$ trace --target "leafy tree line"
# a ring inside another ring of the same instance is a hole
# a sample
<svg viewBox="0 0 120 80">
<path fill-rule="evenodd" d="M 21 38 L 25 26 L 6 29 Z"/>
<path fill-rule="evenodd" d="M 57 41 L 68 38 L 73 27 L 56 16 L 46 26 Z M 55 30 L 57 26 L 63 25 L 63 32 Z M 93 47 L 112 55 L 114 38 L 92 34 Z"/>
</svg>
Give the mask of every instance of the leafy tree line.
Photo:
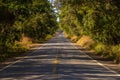
<svg viewBox="0 0 120 80">
<path fill-rule="evenodd" d="M 57 29 L 57 25 L 55 13 L 54 13 L 52 5 L 50 4 L 48 0 L 0 0 L 0 56 L 2 56 L 6 53 L 10 51 L 16 43 L 16 42 L 21 41 L 23 35 L 28 37 L 32 39 L 32 41 L 38 41 L 42 39 L 44 40 L 47 36 L 53 34 L 56 29 Z"/>
<path fill-rule="evenodd" d="M 61 10 L 60 13 L 60 27 L 70 36 L 71 36 L 75 35 L 79 37 L 79 36 L 84 35 L 90 36 L 96 43 L 106 45 L 106 47 L 109 47 L 109 54 L 106 55 L 110 55 L 114 53 L 113 52 L 111 53 L 110 47 L 113 46 L 119 45 L 120 43 L 120 25 L 120 1 L 118 0 L 59 0 L 61 4 L 59 9 Z M 115 58 L 119 56 L 118 61 L 120 61 L 120 48 L 116 54 L 114 55 L 117 55 L 113 58 Z M 101 46 L 100 49 L 102 49 Z"/>
</svg>

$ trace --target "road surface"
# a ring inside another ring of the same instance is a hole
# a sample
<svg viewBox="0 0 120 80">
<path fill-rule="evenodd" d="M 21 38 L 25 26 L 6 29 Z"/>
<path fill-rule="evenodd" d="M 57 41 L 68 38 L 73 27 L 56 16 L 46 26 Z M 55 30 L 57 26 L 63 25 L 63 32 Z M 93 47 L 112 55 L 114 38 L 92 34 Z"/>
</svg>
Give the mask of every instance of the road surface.
<svg viewBox="0 0 120 80">
<path fill-rule="evenodd" d="M 29 55 L 24 57 L 23 59 L 16 61 L 0 70 L 0 80 L 120 80 L 120 75 L 111 70 L 104 66 L 100 63 L 92 59 L 92 58 L 85 54 L 81 47 L 79 47 L 75 44 L 71 43 L 68 39 L 65 38 L 63 34 L 59 34 L 50 40 L 41 47 L 39 46 L 35 47 L 33 52 L 29 53 Z"/>
</svg>

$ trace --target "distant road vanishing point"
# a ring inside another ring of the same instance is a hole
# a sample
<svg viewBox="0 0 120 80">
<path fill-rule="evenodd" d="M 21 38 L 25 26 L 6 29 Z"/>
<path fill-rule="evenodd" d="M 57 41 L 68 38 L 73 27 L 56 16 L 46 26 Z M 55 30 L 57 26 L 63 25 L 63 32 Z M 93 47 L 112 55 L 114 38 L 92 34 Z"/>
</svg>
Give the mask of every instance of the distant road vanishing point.
<svg viewBox="0 0 120 80">
<path fill-rule="evenodd" d="M 23 59 L 16 61 L 0 70 L 0 80 L 120 80 L 120 75 L 116 73 L 108 68 L 104 66 L 100 63 L 92 59 L 92 58 L 85 54 L 81 47 L 79 47 L 75 44 L 70 42 L 67 38 L 65 38 L 63 34 L 58 34 L 50 40 L 44 44 L 43 45 L 42 47 L 40 46 L 35 47 L 33 52 L 29 53 L 29 55 L 25 56 Z"/>
</svg>

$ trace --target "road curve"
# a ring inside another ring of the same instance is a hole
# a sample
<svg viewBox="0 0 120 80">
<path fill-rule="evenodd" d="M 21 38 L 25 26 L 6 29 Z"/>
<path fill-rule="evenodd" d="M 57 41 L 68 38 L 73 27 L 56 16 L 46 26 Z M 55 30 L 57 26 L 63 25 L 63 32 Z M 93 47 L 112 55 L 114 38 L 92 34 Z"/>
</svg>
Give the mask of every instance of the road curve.
<svg viewBox="0 0 120 80">
<path fill-rule="evenodd" d="M 92 59 L 92 58 L 85 54 L 81 47 L 79 47 L 75 44 L 71 43 L 68 39 L 65 38 L 63 34 L 59 34 L 50 40 L 41 47 L 39 46 L 35 47 L 33 52 L 29 53 L 29 55 L 24 57 L 24 59 L 19 60 L 7 66 L 0 70 L 0 80 L 120 80 L 120 75 L 111 70 L 104 66 L 100 63 Z"/>
</svg>

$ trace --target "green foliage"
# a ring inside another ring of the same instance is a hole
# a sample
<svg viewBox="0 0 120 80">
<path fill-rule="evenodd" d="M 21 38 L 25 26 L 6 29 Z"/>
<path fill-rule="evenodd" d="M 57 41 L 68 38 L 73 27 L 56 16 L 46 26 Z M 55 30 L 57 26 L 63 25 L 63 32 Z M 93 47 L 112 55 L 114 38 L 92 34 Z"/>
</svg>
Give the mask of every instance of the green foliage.
<svg viewBox="0 0 120 80">
<path fill-rule="evenodd" d="M 120 45 L 115 45 L 117 46 L 112 46 L 111 49 L 111 54 L 113 57 L 115 63 L 120 63 Z"/>
<path fill-rule="evenodd" d="M 97 53 L 97 54 L 105 56 L 105 54 L 108 54 L 107 50 L 106 45 L 98 43 L 99 44 L 94 45 L 94 49 Z"/>
<path fill-rule="evenodd" d="M 112 45 L 114 46 L 109 46 L 101 43 L 97 43 L 96 45 L 95 43 L 93 47 L 92 45 L 92 49 L 96 50 L 94 51 L 98 53 L 97 54 L 110 59 L 113 60 L 114 60 L 115 63 L 119 63 L 120 61 L 120 45 L 114 45 L 116 46 Z"/>
<path fill-rule="evenodd" d="M 55 13 L 54 13 L 52 5 L 50 4 L 48 0 L 0 0 L 0 56 L 1 56 L 10 51 L 10 50 L 13 51 L 15 50 L 11 48 L 17 43 L 14 42 L 19 41 L 21 41 L 22 37 L 22 35 L 24 35 L 30 38 L 34 41 L 44 40 L 46 39 L 47 35 L 52 35 L 57 28 L 57 25 Z M 15 47 L 19 47 L 21 46 L 17 46 Z M 16 48 L 15 48 L 16 50 L 18 49 Z"/>
<path fill-rule="evenodd" d="M 92 37 L 95 41 L 104 43 L 105 44 L 112 45 L 119 44 L 120 42 L 119 38 L 120 40 L 120 24 L 119 26 L 120 20 L 120 9 L 117 3 L 116 5 L 115 2 L 112 0 L 103 1 L 97 0 L 90 0 L 92 1 L 84 0 L 71 0 L 63 1 L 61 0 L 62 4 L 60 16 L 60 20 L 62 29 L 64 30 L 70 35 L 72 34 L 80 36 L 79 35 L 81 34 L 88 35 Z"/>
<path fill-rule="evenodd" d="M 120 5 L 119 7 L 120 1 L 118 0 L 60 0 L 60 2 L 61 4 L 59 9 L 61 10 L 60 13 L 60 27 L 70 36 L 77 35 L 75 36 L 85 35 L 90 36 L 95 42 L 100 43 L 97 47 L 96 45 L 95 51 L 96 49 L 98 53 L 102 53 L 106 55 L 111 56 L 112 52 L 104 50 L 107 46 L 119 45 L 120 43 L 120 9 Z M 107 45 L 104 47 L 103 45 Z M 105 53 L 103 52 L 105 51 Z"/>
</svg>

